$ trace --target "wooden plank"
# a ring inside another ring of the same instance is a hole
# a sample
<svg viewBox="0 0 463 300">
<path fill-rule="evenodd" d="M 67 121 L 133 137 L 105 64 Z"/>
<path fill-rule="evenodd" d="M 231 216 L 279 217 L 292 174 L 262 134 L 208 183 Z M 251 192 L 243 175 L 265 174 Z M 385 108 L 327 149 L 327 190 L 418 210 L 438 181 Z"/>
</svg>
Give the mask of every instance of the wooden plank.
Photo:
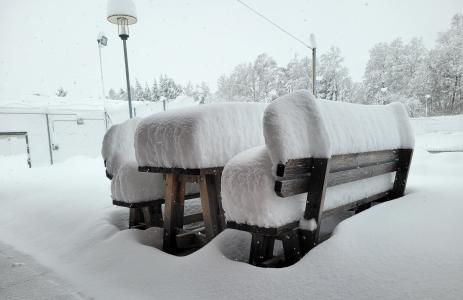
<svg viewBox="0 0 463 300">
<path fill-rule="evenodd" d="M 256 266 L 263 266 L 263 262 L 272 258 L 273 257 L 273 253 L 275 237 L 267 236 L 261 234 L 253 233 L 252 238 L 249 259 L 249 263 Z"/>
<path fill-rule="evenodd" d="M 399 150 L 384 150 L 382 151 L 378 151 L 358 153 L 342 155 L 335 155 L 330 159 L 331 163 L 330 162 L 331 167 L 330 172 L 335 172 L 357 168 L 361 168 L 373 165 L 387 163 L 387 162 L 398 161 L 398 156 Z M 296 175 L 306 174 L 310 173 L 313 165 L 313 158 L 304 158 L 300 159 L 294 159 L 290 160 L 285 164 L 278 164 L 276 170 L 276 175 L 279 177 L 288 177 Z"/>
<path fill-rule="evenodd" d="M 113 200 L 113 205 L 126 207 L 131 208 L 144 207 L 159 204 L 157 203 L 164 204 L 165 201 L 163 197 L 159 199 L 141 202 L 133 203 L 122 202 L 124 201 Z M 200 197 L 200 193 L 191 193 L 193 194 L 189 194 L 185 195 L 185 200 L 187 200 L 196 199 Z"/>
<path fill-rule="evenodd" d="M 287 179 L 279 180 L 275 181 L 275 188 L 274 188 L 277 195 L 281 197 L 287 197 L 307 192 L 308 188 L 311 178 L 310 176 L 305 176 L 295 179 Z"/>
<path fill-rule="evenodd" d="M 328 180 L 328 187 L 368 178 L 388 173 L 393 172 L 397 169 L 397 161 L 374 165 L 362 168 L 358 168 L 327 174 Z M 312 175 L 304 175 L 294 179 L 283 179 L 275 181 L 275 191 L 278 196 L 283 197 L 287 197 L 308 192 L 310 183 L 313 180 Z"/>
<path fill-rule="evenodd" d="M 311 173 L 311 179 L 308 188 L 307 200 L 303 218 L 306 220 L 315 220 L 317 227 L 314 231 L 300 230 L 301 236 L 300 242 L 301 252 L 303 256 L 306 253 L 316 245 L 318 238 L 320 228 L 322 212 L 324 205 L 325 194 L 328 183 L 327 177 L 330 167 L 330 163 L 329 159 L 313 159 L 313 169 Z"/>
<path fill-rule="evenodd" d="M 395 162 L 389 162 L 384 164 L 374 165 L 362 168 L 352 169 L 328 174 L 328 185 L 329 187 L 351 182 L 368 178 L 388 173 L 393 172 L 397 169 L 397 164 L 399 163 Z"/>
<path fill-rule="evenodd" d="M 222 167 L 200 168 L 184 169 L 186 168 L 167 168 L 163 167 L 143 166 L 139 166 L 138 168 L 139 172 L 162 173 L 166 174 L 189 175 L 197 175 L 195 176 L 204 175 L 216 175 L 221 174 L 223 170 L 223 165 Z"/>
<path fill-rule="evenodd" d="M 345 155 L 339 155 L 333 156 L 330 160 L 330 173 L 353 169 L 358 168 L 362 168 L 375 165 L 384 164 L 390 162 L 398 161 L 398 154 L 399 150 L 387 150 L 383 151 L 377 151 L 371 152 L 357 153 Z"/>
<path fill-rule="evenodd" d="M 202 231 L 204 231 L 204 227 L 199 228 L 201 229 L 193 230 L 188 232 L 182 233 L 176 235 L 176 240 L 177 248 L 179 249 L 198 248 L 204 246 L 207 242 L 206 238 Z"/>
<path fill-rule="evenodd" d="M 165 199 L 164 222 L 163 250 L 169 253 L 173 253 L 177 250 L 176 241 L 176 227 L 180 227 L 178 225 L 183 222 L 183 215 L 180 217 L 181 221 L 178 219 L 181 211 L 183 214 L 184 194 L 184 183 L 182 184 L 180 180 L 178 174 L 166 174 L 165 187 Z"/>
<path fill-rule="evenodd" d="M 218 202 L 221 200 L 218 192 L 221 191 L 217 188 L 216 175 L 202 175 L 200 182 L 200 195 L 202 206 L 203 214 L 203 218 L 206 230 L 206 236 L 209 242 L 211 240 L 224 229 L 222 224 L 220 206 Z"/>
<path fill-rule="evenodd" d="M 265 235 L 270 236 L 278 236 L 284 232 L 291 230 L 298 227 L 299 225 L 299 221 L 297 221 L 275 228 L 268 228 L 245 224 L 238 223 L 231 221 L 227 221 L 227 228 L 235 229 L 245 231 L 252 233 L 256 233 Z"/>
<path fill-rule="evenodd" d="M 114 200 L 113 201 L 113 205 L 126 207 L 131 208 L 138 208 L 145 207 L 153 205 L 162 204 L 164 203 L 164 199 L 155 199 L 157 200 L 146 201 L 144 202 L 130 203 Z"/>
<path fill-rule="evenodd" d="M 299 236 L 296 229 L 292 230 L 282 234 L 280 238 L 282 242 L 284 251 L 286 265 L 288 266 L 293 264 L 300 260 L 301 256 L 301 254 L 299 242 Z"/>
<path fill-rule="evenodd" d="M 413 154 L 413 149 L 402 149 L 399 153 L 399 160 L 395 179 L 392 191 L 389 198 L 394 199 L 403 196 L 404 194 L 407 182 L 409 170 Z"/>
<path fill-rule="evenodd" d="M 203 220 L 203 216 L 202 212 L 198 213 L 189 215 L 185 215 L 184 218 L 184 224 L 189 224 L 193 223 L 200 222 Z"/>
<path fill-rule="evenodd" d="M 129 227 L 130 229 L 135 227 L 140 226 L 142 218 L 141 212 L 139 208 L 130 208 L 129 213 Z"/>
</svg>

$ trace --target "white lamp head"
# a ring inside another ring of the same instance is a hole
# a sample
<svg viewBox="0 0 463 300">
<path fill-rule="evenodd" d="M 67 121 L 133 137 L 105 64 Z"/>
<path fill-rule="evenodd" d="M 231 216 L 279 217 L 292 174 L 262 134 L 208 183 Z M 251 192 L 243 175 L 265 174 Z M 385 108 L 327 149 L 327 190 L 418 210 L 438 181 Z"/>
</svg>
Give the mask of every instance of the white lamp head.
<svg viewBox="0 0 463 300">
<path fill-rule="evenodd" d="M 114 24 L 120 25 L 121 19 L 125 19 L 126 25 L 131 25 L 137 23 L 137 14 L 135 6 L 132 0 L 109 0 L 107 6 L 107 20 Z"/>
<path fill-rule="evenodd" d="M 315 36 L 312 32 L 310 35 L 310 39 L 311 47 L 313 48 L 317 48 L 317 46 Z"/>
</svg>

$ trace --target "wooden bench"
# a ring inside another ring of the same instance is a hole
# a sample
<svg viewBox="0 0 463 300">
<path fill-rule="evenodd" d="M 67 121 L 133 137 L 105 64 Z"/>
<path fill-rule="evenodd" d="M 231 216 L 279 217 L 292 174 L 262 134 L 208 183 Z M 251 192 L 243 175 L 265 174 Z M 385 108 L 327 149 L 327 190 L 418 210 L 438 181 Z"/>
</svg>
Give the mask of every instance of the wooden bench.
<svg viewBox="0 0 463 300">
<path fill-rule="evenodd" d="M 351 210 L 359 212 L 369 207 L 374 202 L 381 202 L 403 196 L 413 151 L 414 137 L 406 110 L 399 102 L 383 106 L 372 106 L 315 99 L 309 91 L 300 90 L 276 99 L 267 107 L 263 117 L 265 145 L 240 153 L 229 161 L 224 168 L 222 180 L 222 196 L 228 228 L 243 230 L 252 233 L 249 261 L 252 265 L 269 266 L 282 259 L 285 266 L 296 262 L 320 241 L 319 237 L 322 217 Z M 283 245 L 283 256 L 273 258 L 275 240 L 281 240 Z"/>
<path fill-rule="evenodd" d="M 223 210 L 221 205 L 220 188 L 220 181 L 223 167 L 198 169 L 165 168 L 140 166 L 138 171 L 142 172 L 161 173 L 165 175 L 165 201 L 164 220 L 163 251 L 174 254 L 186 248 L 193 248 L 200 247 L 212 239 L 225 228 L 225 222 Z M 200 193 L 193 196 L 201 198 L 202 213 L 191 216 L 184 216 L 184 201 L 192 196 L 185 194 L 185 185 L 189 182 L 199 184 Z M 184 230 L 184 225 L 195 222 L 203 220 L 204 226 L 195 228 L 188 230 Z"/>
<path fill-rule="evenodd" d="M 318 243 L 319 239 L 320 222 L 323 216 L 327 216 L 340 211 L 351 210 L 358 212 L 362 211 L 370 206 L 372 202 L 382 202 L 400 197 L 404 194 L 413 151 L 413 149 L 397 149 L 391 150 L 360 153 L 333 156 L 329 158 L 309 158 L 289 160 L 286 164 L 278 164 L 275 175 L 279 178 L 275 181 L 275 191 L 278 196 L 285 197 L 307 193 L 307 200 L 303 218 L 307 222 L 312 222 L 315 228 L 311 230 L 300 228 L 300 222 L 295 222 L 276 228 L 265 228 L 227 221 L 227 227 L 247 231 L 252 234 L 252 238 L 249 263 L 258 266 L 270 265 L 276 261 L 273 256 L 274 244 L 276 239 L 281 240 L 283 245 L 285 264 L 289 265 L 295 263 Z M 392 189 L 325 211 L 323 211 L 326 188 L 393 172 L 396 172 L 394 183 Z"/>
</svg>

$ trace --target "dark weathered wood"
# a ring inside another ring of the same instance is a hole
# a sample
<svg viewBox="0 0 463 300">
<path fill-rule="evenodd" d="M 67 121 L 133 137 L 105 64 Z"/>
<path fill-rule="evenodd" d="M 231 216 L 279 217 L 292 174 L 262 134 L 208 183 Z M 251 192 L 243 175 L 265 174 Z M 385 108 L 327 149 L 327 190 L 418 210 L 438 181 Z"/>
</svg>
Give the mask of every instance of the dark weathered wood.
<svg viewBox="0 0 463 300">
<path fill-rule="evenodd" d="M 397 162 L 393 161 L 382 164 L 377 164 L 361 168 L 339 171 L 334 173 L 330 173 L 327 175 L 328 179 L 328 187 L 364 179 L 388 173 L 393 172 L 397 169 Z M 287 197 L 308 192 L 310 182 L 313 181 L 312 176 L 304 174 L 295 179 L 283 179 L 275 181 L 275 191 L 278 196 L 283 197 Z"/>
<path fill-rule="evenodd" d="M 301 235 L 306 238 L 300 240 L 301 252 L 304 254 L 314 247 L 318 239 L 321 218 L 324 205 L 325 194 L 328 182 L 327 178 L 330 167 L 330 163 L 329 159 L 313 159 L 313 168 L 311 174 L 311 180 L 308 186 L 308 191 L 305 210 L 303 218 L 306 220 L 314 219 L 317 225 L 316 229 L 312 231 L 305 230 L 301 231 Z"/>
<path fill-rule="evenodd" d="M 221 191 L 217 188 L 217 176 L 213 175 L 202 175 L 200 181 L 200 195 L 203 212 L 203 218 L 206 230 L 206 236 L 209 242 L 211 240 L 224 229 L 222 219 L 223 213 L 220 208 L 219 202 L 221 200 L 219 192 Z"/>
<path fill-rule="evenodd" d="M 204 231 L 204 227 L 203 227 L 187 232 L 177 234 L 176 236 L 176 240 L 177 248 L 182 249 L 194 248 L 198 248 L 204 246 L 207 242 L 206 235 L 202 232 Z"/>
<path fill-rule="evenodd" d="M 223 169 L 223 167 L 201 168 L 193 168 L 189 169 L 179 168 L 167 168 L 163 167 L 143 166 L 139 166 L 138 168 L 139 172 L 145 172 L 158 173 L 171 174 L 171 173 L 179 175 L 218 175 L 222 173 Z"/>
<path fill-rule="evenodd" d="M 252 233 L 260 234 L 268 236 L 273 236 L 275 237 L 280 235 L 285 232 L 289 231 L 299 226 L 299 222 L 297 221 L 275 228 L 268 228 L 245 224 L 238 223 L 231 221 L 227 221 L 227 228 L 235 229 L 245 231 Z"/>
<path fill-rule="evenodd" d="M 177 249 L 176 242 L 176 227 L 183 227 L 183 217 L 184 195 L 184 190 L 185 184 L 180 181 L 177 174 L 166 174 L 165 187 L 165 200 L 164 223 L 163 251 L 170 253 L 174 253 Z"/>
<path fill-rule="evenodd" d="M 342 155 L 336 155 L 331 158 L 331 166 L 330 171 L 331 173 L 346 170 L 365 167 L 378 164 L 381 164 L 398 160 L 398 154 L 399 150 L 386 150 L 382 151 L 378 151 L 358 153 Z M 277 164 L 276 175 L 279 177 L 288 177 L 310 173 L 313 163 L 313 158 L 303 158 L 301 159 L 294 159 L 290 160 L 285 164 Z"/>
<path fill-rule="evenodd" d="M 284 179 L 275 181 L 275 191 L 278 196 L 283 197 L 287 197 L 303 193 L 306 193 L 308 190 L 308 186 L 311 180 L 310 176 L 302 176 L 296 179 Z"/>
<path fill-rule="evenodd" d="M 301 159 L 294 159 L 290 160 L 285 164 L 281 164 L 283 163 L 278 164 L 276 170 L 276 175 L 279 177 L 284 177 L 293 175 L 297 175 L 309 173 L 311 172 L 313 160 L 312 158 L 303 158 Z"/>
<path fill-rule="evenodd" d="M 129 215 L 129 228 L 133 228 L 140 225 L 142 223 L 142 219 L 143 217 L 140 208 L 130 208 Z"/>
<path fill-rule="evenodd" d="M 411 164 L 413 153 L 413 149 L 402 149 L 399 153 L 399 160 L 396 174 L 392 191 L 391 190 L 390 198 L 393 199 L 403 196 L 404 194 L 407 182 L 409 170 Z"/>
<path fill-rule="evenodd" d="M 301 256 L 301 252 L 299 242 L 299 237 L 296 229 L 284 233 L 280 236 L 283 246 L 286 265 L 291 265 L 295 263 L 300 260 Z"/>
<path fill-rule="evenodd" d="M 141 209 L 143 213 L 143 221 L 147 228 L 152 227 L 159 227 L 163 226 L 163 222 L 161 204 L 159 203 L 156 205 L 147 206 L 142 208 Z"/>
<path fill-rule="evenodd" d="M 262 266 L 263 262 L 273 257 L 273 251 L 274 247 L 275 237 L 267 236 L 261 234 L 253 233 L 252 236 L 250 254 L 249 259 L 249 263 L 256 266 Z"/>
<path fill-rule="evenodd" d="M 331 158 L 330 173 L 353 169 L 358 168 L 362 168 L 375 165 L 382 164 L 390 162 L 398 161 L 398 150 L 384 150 L 382 151 L 377 151 L 358 153 L 343 155 L 336 155 Z"/>
<path fill-rule="evenodd" d="M 113 205 L 114 205 L 131 208 L 140 208 L 149 206 L 153 205 L 162 204 L 164 203 L 164 199 L 158 199 L 156 200 L 146 201 L 144 202 L 130 203 L 114 200 L 113 201 Z"/>
<path fill-rule="evenodd" d="M 201 222 L 203 220 L 203 216 L 202 212 L 198 213 L 197 213 L 189 215 L 185 215 L 184 217 L 184 221 L 183 221 L 185 225 L 188 224 L 199 222 Z"/>
<path fill-rule="evenodd" d="M 396 171 L 397 167 L 397 162 L 390 162 L 382 164 L 374 165 L 362 168 L 358 168 L 349 170 L 341 171 L 334 173 L 330 173 L 328 176 L 328 187 L 334 186 L 342 184 L 360 180 Z"/>
</svg>

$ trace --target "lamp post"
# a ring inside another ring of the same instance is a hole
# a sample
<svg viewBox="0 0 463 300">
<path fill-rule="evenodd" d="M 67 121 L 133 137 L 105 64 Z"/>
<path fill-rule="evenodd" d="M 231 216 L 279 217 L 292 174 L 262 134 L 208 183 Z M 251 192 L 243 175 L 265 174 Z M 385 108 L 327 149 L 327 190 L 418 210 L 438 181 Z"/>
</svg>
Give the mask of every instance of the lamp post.
<svg viewBox="0 0 463 300">
<path fill-rule="evenodd" d="M 100 76 L 102 92 L 102 97 L 104 114 L 105 122 L 105 128 L 107 131 L 108 127 L 108 121 L 106 109 L 105 104 L 105 91 L 103 75 L 102 62 L 101 48 L 107 45 L 107 37 L 103 34 L 105 33 L 100 32 L 97 37 L 97 40 L 99 52 L 100 72 Z"/>
<path fill-rule="evenodd" d="M 428 117 L 428 100 L 431 96 L 428 94 L 426 95 L 425 96 L 425 100 L 426 98 L 425 105 L 425 116 Z"/>
<path fill-rule="evenodd" d="M 315 35 L 313 34 L 310 35 L 311 47 L 309 47 L 312 51 L 312 77 L 313 93 L 314 97 L 318 96 L 316 94 L 316 44 Z"/>
<path fill-rule="evenodd" d="M 118 25 L 118 34 L 123 42 L 124 57 L 126 74 L 127 90 L 129 109 L 129 115 L 131 119 L 133 115 L 131 99 L 130 85 L 128 63 L 126 42 L 129 36 L 129 25 L 135 24 L 137 20 L 136 8 L 132 0 L 109 0 L 107 8 L 107 20 L 111 23 Z"/>
</svg>

